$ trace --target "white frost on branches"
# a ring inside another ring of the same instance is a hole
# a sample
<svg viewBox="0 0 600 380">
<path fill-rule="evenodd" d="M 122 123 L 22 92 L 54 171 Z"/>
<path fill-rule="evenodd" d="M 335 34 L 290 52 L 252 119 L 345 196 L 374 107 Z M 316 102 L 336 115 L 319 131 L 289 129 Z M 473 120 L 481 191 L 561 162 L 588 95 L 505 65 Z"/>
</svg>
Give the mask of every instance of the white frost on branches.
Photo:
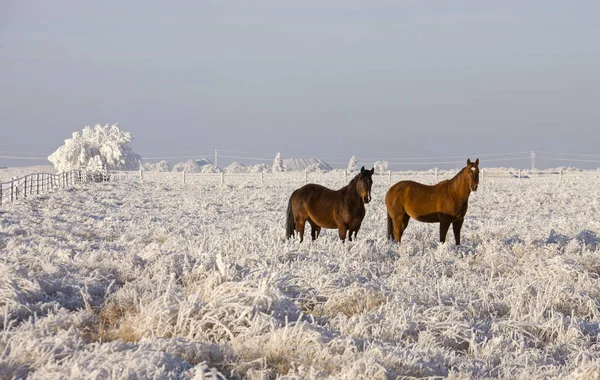
<svg viewBox="0 0 600 380">
<path fill-rule="evenodd" d="M 374 163 L 375 172 L 380 173 L 384 173 L 388 172 L 389 161 L 378 161 Z"/>
<path fill-rule="evenodd" d="M 358 171 L 358 163 L 355 157 L 356 156 L 352 156 L 349 161 L 347 170 L 352 173 Z"/>
<path fill-rule="evenodd" d="M 98 124 L 93 127 L 87 126 L 81 132 L 74 132 L 72 138 L 65 140 L 65 144 L 52 153 L 48 158 L 59 172 L 85 167 L 94 169 L 103 168 L 110 170 L 138 170 L 139 168 L 141 157 L 133 151 L 130 145 L 132 138 L 131 134 L 122 130 L 115 124 L 102 126 Z"/>
<path fill-rule="evenodd" d="M 278 152 L 274 159 L 272 167 L 272 172 L 276 173 L 277 172 L 283 172 L 284 170 L 283 163 L 283 159 L 282 161 L 280 152 Z"/>
</svg>

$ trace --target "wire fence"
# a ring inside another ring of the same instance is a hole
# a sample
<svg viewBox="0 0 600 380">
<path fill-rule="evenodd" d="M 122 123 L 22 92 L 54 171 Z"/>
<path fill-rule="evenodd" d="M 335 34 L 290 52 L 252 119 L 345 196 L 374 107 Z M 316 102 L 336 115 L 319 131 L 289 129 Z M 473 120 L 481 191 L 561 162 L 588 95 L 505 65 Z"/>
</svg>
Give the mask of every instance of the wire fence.
<svg viewBox="0 0 600 380">
<path fill-rule="evenodd" d="M 276 186 L 283 183 L 293 183 L 299 185 L 310 183 L 316 183 L 328 186 L 342 186 L 348 183 L 356 173 L 347 170 L 317 171 L 312 172 L 302 171 L 272 172 L 267 171 L 256 173 L 229 173 L 225 172 L 213 173 L 144 171 L 115 171 L 110 174 L 116 180 L 128 180 L 151 184 L 184 184 L 202 186 Z M 480 181 L 497 178 L 527 179 L 532 178 L 551 177 L 560 182 L 564 177 L 600 175 L 599 171 L 573 171 L 560 169 L 550 170 L 533 170 L 482 168 L 480 172 Z M 428 184 L 434 184 L 446 179 L 450 179 L 457 174 L 460 170 L 442 170 L 434 168 L 429 170 L 419 171 L 376 171 L 374 175 L 374 182 L 378 184 L 392 184 L 402 180 L 413 180 Z"/>
<path fill-rule="evenodd" d="M 72 186 L 77 183 L 92 182 L 101 182 L 108 181 L 110 177 L 109 173 L 105 171 L 80 169 L 57 173 L 50 173 L 44 172 L 28 174 L 24 176 L 12 179 L 4 182 L 0 182 L 0 206 L 9 203 L 37 195 Z"/>
<path fill-rule="evenodd" d="M 585 167 L 589 169 L 600 163 L 600 154 L 574 153 L 564 153 L 544 151 L 518 151 L 520 152 L 488 153 L 476 152 L 465 155 L 425 156 L 421 157 L 413 156 L 396 157 L 392 156 L 355 156 L 362 165 L 371 166 L 384 161 L 393 170 L 439 166 L 447 168 L 461 164 L 465 162 L 466 157 L 481 158 L 487 166 L 514 165 L 521 168 L 528 167 L 533 170 L 539 163 L 543 167 L 552 167 L 556 165 L 569 166 L 575 165 Z M 154 152 L 146 152 L 140 155 L 146 163 L 162 161 L 206 159 L 211 163 L 222 168 L 233 161 L 254 165 L 261 164 L 268 166 L 272 164 L 277 153 L 220 149 L 205 149 L 192 151 Z M 336 156 L 321 156 L 317 154 L 308 156 L 289 154 L 282 154 L 281 159 L 314 159 L 319 160 L 328 165 L 339 168 L 347 167 L 350 157 Z M 23 152 L 19 153 L 15 152 L 0 151 L 0 159 L 13 160 L 46 161 L 47 157 L 40 153 Z"/>
<path fill-rule="evenodd" d="M 346 185 L 356 173 L 347 170 L 317 171 L 312 172 L 302 171 L 246 173 L 228 173 L 224 172 L 214 173 L 181 172 L 135 171 L 117 171 L 79 169 L 60 173 L 34 173 L 0 183 L 0 205 L 82 183 L 114 181 L 133 181 L 151 185 L 166 184 L 172 185 L 179 184 L 194 186 L 262 186 L 301 185 L 309 183 L 316 183 L 332 187 Z M 549 177 L 555 178 L 560 183 L 564 177 L 580 177 L 585 180 L 591 176 L 600 176 L 600 171 L 581 171 L 557 169 L 553 170 L 534 170 L 482 168 L 480 172 L 480 183 L 495 178 L 523 179 Z M 391 185 L 402 180 L 413 180 L 427 184 L 434 184 L 453 177 L 460 170 L 442 170 L 435 168 L 422 171 L 376 171 L 374 175 L 374 183 L 382 186 Z"/>
</svg>

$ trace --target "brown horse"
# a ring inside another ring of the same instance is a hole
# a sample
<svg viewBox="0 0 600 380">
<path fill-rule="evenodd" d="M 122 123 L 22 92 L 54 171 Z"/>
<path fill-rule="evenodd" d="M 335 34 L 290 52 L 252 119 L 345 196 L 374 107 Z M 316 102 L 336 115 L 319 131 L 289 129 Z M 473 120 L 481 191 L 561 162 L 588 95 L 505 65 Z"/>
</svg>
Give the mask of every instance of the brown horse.
<svg viewBox="0 0 600 380">
<path fill-rule="evenodd" d="M 316 239 L 320 233 L 321 228 L 337 228 L 341 240 L 345 241 L 348 232 L 348 239 L 352 242 L 352 234 L 356 238 L 366 211 L 364 205 L 371 201 L 372 175 L 375 169 L 367 170 L 362 166 L 360 173 L 353 178 L 349 184 L 338 190 L 332 190 L 317 184 L 308 184 L 294 191 L 290 197 L 287 210 L 286 235 L 288 239 L 294 235 L 294 230 L 300 234 L 300 242 L 303 241 L 305 222 L 308 221 L 311 227 L 311 234 L 312 240 Z"/>
<path fill-rule="evenodd" d="M 477 190 L 479 182 L 479 158 L 474 163 L 468 158 L 467 165 L 458 174 L 451 179 L 442 181 L 435 185 L 431 186 L 411 181 L 402 181 L 397 183 L 388 190 L 386 197 L 388 237 L 399 243 L 411 217 L 421 222 L 434 223 L 440 223 L 440 242 L 444 243 L 450 225 L 452 223 L 456 245 L 460 245 L 460 232 L 468 206 L 468 199 L 471 192 Z"/>
</svg>

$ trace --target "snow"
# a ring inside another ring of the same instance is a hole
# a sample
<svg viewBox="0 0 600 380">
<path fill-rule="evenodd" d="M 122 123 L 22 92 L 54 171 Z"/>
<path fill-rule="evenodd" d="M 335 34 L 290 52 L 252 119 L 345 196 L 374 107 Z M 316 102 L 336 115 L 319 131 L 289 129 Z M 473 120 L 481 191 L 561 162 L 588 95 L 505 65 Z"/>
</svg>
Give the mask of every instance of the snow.
<svg viewBox="0 0 600 380">
<path fill-rule="evenodd" d="M 287 171 L 306 171 L 310 172 L 321 171 L 328 171 L 332 170 L 332 167 L 324 161 L 320 159 L 316 158 L 287 158 L 283 160 L 283 165 Z"/>
<path fill-rule="evenodd" d="M 205 158 L 201 159 L 191 159 L 183 163 L 180 163 L 173 165 L 172 170 L 174 172 L 182 172 L 184 171 L 188 173 L 217 173 L 221 170 L 209 160 Z"/>
<path fill-rule="evenodd" d="M 248 168 L 244 165 L 236 161 L 232 163 L 223 170 L 226 173 L 244 173 L 248 172 Z"/>
<path fill-rule="evenodd" d="M 247 166 L 239 162 L 235 161 L 223 169 L 224 173 L 249 173 L 272 172 L 295 171 L 320 172 L 332 171 L 332 167 L 324 161 L 317 158 L 290 158 L 282 159 L 280 153 L 275 159 L 271 166 L 264 164 L 249 165 Z M 155 163 L 145 162 L 142 168 L 146 171 L 152 171 L 165 172 L 170 171 L 181 172 L 185 170 L 188 173 L 219 173 L 221 169 L 217 167 L 208 159 L 204 158 L 197 160 L 193 159 L 175 164 L 171 166 L 167 161 L 162 161 Z"/>
<path fill-rule="evenodd" d="M 525 180 L 485 177 L 471 198 L 462 234 L 462 247 L 438 243 L 438 225 L 410 221 L 400 247 L 386 241 L 384 194 L 390 186 L 387 175 L 374 177 L 373 196 L 356 242 L 341 243 L 334 230 L 325 230 L 315 243 L 284 240 L 285 211 L 290 193 L 304 183 L 304 173 L 264 173 L 264 185 L 257 174 L 226 175 L 222 186 L 215 175 L 190 173 L 184 185 L 177 173 L 157 173 L 140 184 L 138 175 L 103 183 L 81 185 L 2 206 L 0 212 L 0 366 L 2 377 L 42 379 L 77 378 L 273 378 L 287 374 L 288 378 L 379 379 L 403 377 L 498 378 L 596 378 L 600 370 L 599 330 L 600 310 L 600 206 L 597 195 L 599 172 L 569 173 L 559 181 L 558 176 L 531 177 Z M 309 173 L 308 179 L 336 189 L 344 184 L 342 173 Z M 393 180 L 410 179 L 432 184 L 432 174 L 394 173 Z"/>
</svg>

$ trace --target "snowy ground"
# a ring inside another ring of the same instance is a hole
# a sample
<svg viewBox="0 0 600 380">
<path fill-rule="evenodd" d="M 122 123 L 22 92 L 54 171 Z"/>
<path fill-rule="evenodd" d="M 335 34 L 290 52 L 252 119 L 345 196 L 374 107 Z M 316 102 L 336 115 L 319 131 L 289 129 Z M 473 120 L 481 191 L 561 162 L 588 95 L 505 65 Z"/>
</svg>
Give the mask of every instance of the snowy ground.
<svg viewBox="0 0 600 380">
<path fill-rule="evenodd" d="M 438 243 L 438 225 L 411 221 L 400 248 L 386 241 L 384 196 L 389 185 L 387 176 L 375 178 L 373 197 L 357 242 L 340 244 L 335 231 L 328 230 L 315 242 L 284 241 L 284 218 L 289 194 L 304 181 L 303 176 L 283 174 L 277 181 L 232 181 L 221 186 L 217 175 L 213 181 L 162 181 L 148 177 L 141 184 L 136 176 L 106 183 L 82 185 L 0 207 L 0 377 L 43 379 L 84 378 L 275 378 L 285 375 L 289 378 L 383 379 L 400 377 L 501 378 L 598 378 L 600 374 L 600 236 L 599 173 L 578 175 L 527 179 L 485 178 L 472 198 L 463 230 L 463 247 Z M 332 186 L 341 184 L 338 172 L 328 180 Z M 430 175 L 421 180 L 431 183 Z"/>
</svg>

